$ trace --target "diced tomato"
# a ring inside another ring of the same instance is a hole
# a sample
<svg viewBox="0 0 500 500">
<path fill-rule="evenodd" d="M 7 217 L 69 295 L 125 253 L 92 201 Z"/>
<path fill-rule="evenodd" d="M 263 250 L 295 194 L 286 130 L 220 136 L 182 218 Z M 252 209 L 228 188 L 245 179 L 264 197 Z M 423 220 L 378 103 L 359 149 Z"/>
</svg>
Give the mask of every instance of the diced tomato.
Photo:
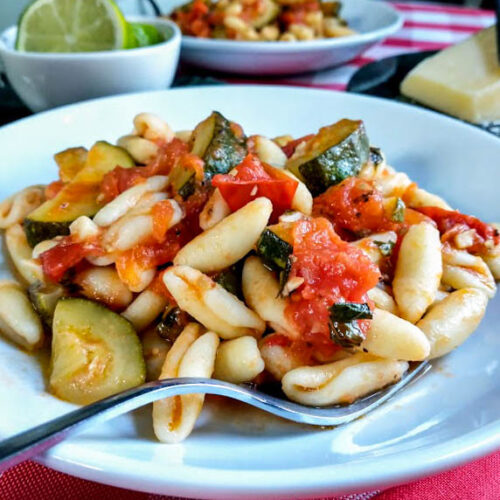
<svg viewBox="0 0 500 500">
<path fill-rule="evenodd" d="M 309 12 L 315 12 L 320 10 L 320 3 L 316 0 L 312 0 L 308 1 L 302 2 L 295 4 L 287 5 L 279 19 L 286 29 L 292 24 L 305 24 L 306 20 L 306 17 Z"/>
<path fill-rule="evenodd" d="M 62 239 L 59 244 L 42 253 L 40 257 L 44 274 L 50 281 L 57 282 L 61 281 L 67 271 L 81 262 L 86 256 L 93 255 L 97 256 L 101 254 L 101 250 L 97 244 L 85 242 L 75 242 L 71 236 Z"/>
<path fill-rule="evenodd" d="M 135 185 L 145 181 L 148 178 L 155 175 L 168 175 L 180 157 L 189 153 L 189 149 L 187 145 L 179 139 L 175 138 L 173 140 L 161 146 L 158 156 L 149 165 L 142 167 L 125 168 L 118 166 L 104 176 L 100 187 L 101 199 L 102 203 L 107 203 L 111 201 L 124 191 Z"/>
<path fill-rule="evenodd" d="M 472 252 L 481 252 L 488 241 L 491 244 L 496 245 L 500 243 L 500 236 L 498 231 L 492 225 L 488 224 L 473 216 L 463 214 L 458 211 L 448 210 L 437 207 L 420 207 L 415 209 L 435 221 L 444 241 L 448 240 L 460 233 L 471 230 L 475 232 L 472 245 L 467 248 Z"/>
<path fill-rule="evenodd" d="M 152 291 L 158 295 L 162 296 L 167 299 L 170 305 L 175 305 L 176 303 L 175 299 L 170 293 L 166 287 L 163 281 L 163 276 L 166 270 L 166 269 L 157 273 L 157 274 L 152 282 L 149 286 L 148 289 Z"/>
<path fill-rule="evenodd" d="M 331 223 L 326 218 L 314 218 L 295 222 L 293 230 L 293 258 L 290 279 L 297 277 L 304 279 L 303 284 L 291 295 L 285 312 L 301 333 L 303 339 L 309 341 L 317 341 L 317 337 L 329 339 L 329 307 L 340 301 L 370 303 L 365 293 L 378 283 L 380 276 L 379 270 L 361 250 L 343 241 L 335 232 Z M 359 322 L 361 329 L 366 331 L 368 324 L 365 320 Z"/>
<path fill-rule="evenodd" d="M 139 245 L 121 254 L 117 259 L 115 263 L 118 274 L 121 280 L 131 288 L 136 288 L 141 281 L 141 275 L 144 271 L 155 268 L 166 263 L 171 262 L 176 254 L 180 250 L 180 245 L 177 239 L 168 240 L 163 243 L 155 243 Z"/>
<path fill-rule="evenodd" d="M 273 207 L 272 219 L 277 219 L 282 213 L 291 208 L 292 201 L 297 188 L 298 182 L 280 171 L 262 163 L 255 155 L 249 153 L 236 168 L 236 175 L 229 174 L 223 175 L 219 174 L 213 177 L 212 185 L 218 188 L 233 212 L 237 210 L 258 197 L 266 197 L 271 200 Z"/>
<path fill-rule="evenodd" d="M 191 4 L 184 8 L 179 9 L 175 11 L 172 17 L 180 27 L 183 33 L 183 34 L 201 37 L 209 37 L 211 33 L 211 27 L 209 23 L 209 6 L 202 0 L 194 0 Z"/>
<path fill-rule="evenodd" d="M 308 140 L 313 137 L 314 137 L 314 134 L 310 134 L 300 138 L 290 141 L 284 146 L 282 148 L 283 151 L 287 157 L 288 158 L 290 158 L 294 153 L 297 147 L 302 143 Z"/>
<path fill-rule="evenodd" d="M 399 224 L 394 222 L 388 217 L 384 208 L 382 193 L 375 188 L 371 182 L 354 177 L 349 177 L 337 185 L 331 187 L 324 193 L 314 199 L 313 212 L 315 216 L 325 216 L 334 224 L 335 230 L 341 234 L 344 229 L 360 236 L 365 233 L 398 229 Z"/>
<path fill-rule="evenodd" d="M 174 214 L 174 210 L 170 201 L 168 200 L 164 200 L 155 204 L 152 209 L 151 213 L 153 221 L 153 236 L 157 242 L 161 243 L 165 238 L 167 232 L 170 226 L 170 223 Z"/>
<path fill-rule="evenodd" d="M 45 196 L 48 200 L 53 198 L 65 187 L 65 183 L 61 181 L 54 181 L 46 186 L 45 191 Z"/>
</svg>

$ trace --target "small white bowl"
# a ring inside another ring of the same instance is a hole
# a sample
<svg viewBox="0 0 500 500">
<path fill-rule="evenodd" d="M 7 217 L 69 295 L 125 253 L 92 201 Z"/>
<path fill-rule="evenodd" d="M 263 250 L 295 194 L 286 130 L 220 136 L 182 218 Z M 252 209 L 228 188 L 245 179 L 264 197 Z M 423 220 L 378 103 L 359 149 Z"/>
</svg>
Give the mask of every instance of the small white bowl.
<svg viewBox="0 0 500 500">
<path fill-rule="evenodd" d="M 178 64 L 181 40 L 181 33 L 176 24 L 168 20 L 149 17 L 127 17 L 129 21 L 147 23 L 155 26 L 165 37 L 165 41 L 156 45 L 126 50 L 79 53 L 50 53 L 22 52 L 15 49 L 17 27 L 13 26 L 5 30 L 0 36 L 0 55 L 3 61 L 9 82 L 22 100 L 32 111 L 36 112 L 63 105 L 97 97 L 148 90 L 167 89 L 172 83 Z"/>
</svg>

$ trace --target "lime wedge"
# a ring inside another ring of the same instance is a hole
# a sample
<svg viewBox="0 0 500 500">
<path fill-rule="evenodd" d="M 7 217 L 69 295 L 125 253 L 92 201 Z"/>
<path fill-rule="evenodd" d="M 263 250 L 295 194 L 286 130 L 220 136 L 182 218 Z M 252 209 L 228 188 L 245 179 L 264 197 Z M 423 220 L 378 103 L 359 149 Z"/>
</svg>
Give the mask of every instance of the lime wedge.
<svg viewBox="0 0 500 500">
<path fill-rule="evenodd" d="M 135 41 L 135 47 L 143 47 L 157 44 L 163 42 L 164 38 L 155 26 L 150 25 L 146 24 L 136 23 L 130 23 L 130 28 Z"/>
<path fill-rule="evenodd" d="M 83 52 L 112 50 L 128 48 L 130 42 L 127 22 L 117 6 L 112 0 L 36 0 L 25 9 L 19 21 L 16 48 L 21 51 L 46 52 Z"/>
</svg>

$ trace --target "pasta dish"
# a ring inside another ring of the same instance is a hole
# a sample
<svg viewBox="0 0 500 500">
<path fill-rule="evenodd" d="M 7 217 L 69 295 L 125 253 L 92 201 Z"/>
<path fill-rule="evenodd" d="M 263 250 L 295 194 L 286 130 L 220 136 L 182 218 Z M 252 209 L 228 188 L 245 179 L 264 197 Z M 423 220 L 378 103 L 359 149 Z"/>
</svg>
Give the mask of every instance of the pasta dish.
<svg viewBox="0 0 500 500">
<path fill-rule="evenodd" d="M 206 38 L 252 41 L 299 41 L 347 36 L 355 33 L 340 15 L 341 3 L 336 1 L 304 0 L 218 0 L 214 3 L 210 0 L 192 0 L 191 2 L 176 9 L 170 17 L 178 24 L 184 35 Z"/>
<path fill-rule="evenodd" d="M 18 280 L 0 282 L 0 331 L 18 346 L 32 351 L 50 345 L 51 361 L 48 388 L 53 395 L 76 404 L 88 404 L 149 380 L 182 377 L 206 377 L 280 391 L 281 395 L 306 406 L 349 404 L 400 379 L 412 362 L 443 356 L 464 342 L 480 323 L 500 275 L 500 234 L 495 226 L 452 209 L 443 199 L 423 189 L 388 164 L 382 151 L 370 144 L 363 121 L 344 119 L 301 138 L 246 136 L 241 126 L 215 111 L 192 130 L 175 132 L 161 118 L 145 112 L 135 116 L 133 133 L 120 138 L 115 145 L 99 140 L 91 148 L 71 147 L 54 155 L 60 177 L 50 184 L 29 186 L 0 203 L 0 228 L 4 229 L 5 247 Z M 164 443 L 180 442 L 190 434 L 203 407 L 204 394 L 170 397 L 152 404 L 155 435 Z"/>
</svg>

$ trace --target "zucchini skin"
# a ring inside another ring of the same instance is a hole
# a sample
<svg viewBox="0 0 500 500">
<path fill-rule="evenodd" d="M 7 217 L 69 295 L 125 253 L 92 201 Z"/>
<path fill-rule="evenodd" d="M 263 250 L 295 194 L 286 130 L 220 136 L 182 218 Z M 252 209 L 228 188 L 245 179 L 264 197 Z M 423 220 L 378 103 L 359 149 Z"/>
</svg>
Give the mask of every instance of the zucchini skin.
<svg viewBox="0 0 500 500">
<path fill-rule="evenodd" d="M 225 118 L 221 113 L 214 111 L 206 121 L 199 125 L 207 127 L 212 126 L 211 135 L 206 148 L 200 155 L 204 161 L 205 178 L 209 180 L 216 174 L 225 174 L 238 165 L 243 160 L 247 153 L 246 137 L 238 138 L 232 130 L 230 121 Z"/>
<path fill-rule="evenodd" d="M 23 226 L 27 239 L 28 243 L 32 248 L 42 241 L 54 238 L 57 236 L 62 236 L 69 235 L 70 233 L 69 227 L 72 221 L 64 222 L 46 222 L 25 218 L 23 222 Z"/>
<path fill-rule="evenodd" d="M 265 229 L 257 243 L 257 253 L 262 260 L 265 266 L 274 271 L 279 272 L 280 294 L 288 280 L 292 265 L 291 256 L 293 252 L 293 246 L 281 238 L 269 229 Z"/>
<path fill-rule="evenodd" d="M 299 166 L 299 170 L 313 196 L 318 195 L 327 190 L 330 186 L 340 183 L 346 178 L 358 175 L 364 163 L 368 162 L 370 150 L 369 147 L 369 142 L 364 126 L 361 122 L 355 130 L 339 143 L 334 145 L 316 157 L 306 162 Z"/>
</svg>

